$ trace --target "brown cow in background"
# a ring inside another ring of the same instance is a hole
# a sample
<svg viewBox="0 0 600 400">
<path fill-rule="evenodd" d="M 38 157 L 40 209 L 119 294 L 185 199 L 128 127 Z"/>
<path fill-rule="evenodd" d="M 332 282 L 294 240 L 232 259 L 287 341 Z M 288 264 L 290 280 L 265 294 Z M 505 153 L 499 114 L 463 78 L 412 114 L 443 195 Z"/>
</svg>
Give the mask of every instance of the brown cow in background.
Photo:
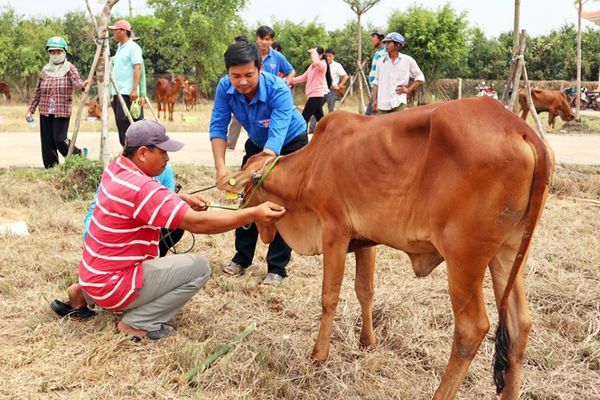
<svg viewBox="0 0 600 400">
<path fill-rule="evenodd" d="M 100 120 L 102 115 L 101 108 L 95 100 L 89 100 L 86 104 L 88 112 L 88 117 L 93 117 L 99 120 L 99 118 Z"/>
<path fill-rule="evenodd" d="M 193 109 L 195 110 L 196 109 L 197 99 L 197 85 L 192 83 L 193 84 L 187 84 L 185 88 L 183 89 L 184 93 L 184 98 L 186 109 L 186 111 Z"/>
<path fill-rule="evenodd" d="M 570 121 L 575 118 L 575 114 L 572 109 L 565 93 L 559 90 L 548 90 L 535 88 L 531 90 L 532 100 L 537 113 L 545 112 L 549 112 L 548 123 L 553 129 L 555 126 L 555 119 L 556 115 L 560 116 L 563 121 Z M 526 120 L 529 110 L 529 106 L 527 102 L 526 94 L 525 90 L 520 90 L 518 100 L 522 110 L 521 119 Z"/>
<path fill-rule="evenodd" d="M 166 118 L 166 112 L 168 106 L 169 117 L 169 121 L 173 121 L 174 104 L 177 100 L 180 90 L 186 87 L 186 78 L 181 75 L 177 75 L 173 81 L 162 78 L 157 80 L 156 85 L 156 94 L 158 106 L 158 116 L 160 119 L 160 111 L 163 110 L 163 118 Z"/>
<path fill-rule="evenodd" d="M 0 80 L 0 93 L 2 93 L 5 97 L 8 102 L 10 102 L 11 98 L 10 89 L 7 82 L 3 80 Z"/>
</svg>

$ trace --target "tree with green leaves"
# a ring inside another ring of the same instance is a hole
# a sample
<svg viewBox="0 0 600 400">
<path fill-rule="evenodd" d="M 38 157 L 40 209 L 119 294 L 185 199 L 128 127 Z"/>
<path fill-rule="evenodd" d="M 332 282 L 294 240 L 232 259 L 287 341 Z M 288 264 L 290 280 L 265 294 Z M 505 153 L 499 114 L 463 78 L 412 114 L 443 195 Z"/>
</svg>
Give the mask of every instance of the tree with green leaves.
<svg viewBox="0 0 600 400">
<path fill-rule="evenodd" d="M 161 50 L 163 55 L 172 61 L 172 70 L 181 71 L 187 67 L 192 67 L 198 84 L 201 91 L 208 92 L 213 84 L 225 73 L 223 55 L 227 47 L 233 42 L 233 38 L 240 33 L 247 31 L 239 14 L 246 4 L 248 0 L 148 0 L 148 5 L 154 8 L 154 16 L 168 22 L 162 28 L 161 35 L 166 35 L 178 39 L 173 43 L 164 46 Z"/>
<path fill-rule="evenodd" d="M 304 72 L 311 65 L 311 60 L 307 50 L 318 46 L 326 47 L 327 35 L 324 25 L 315 22 L 305 23 L 296 23 L 288 20 L 286 21 L 277 21 L 273 23 L 273 28 L 276 34 L 276 40 L 282 47 L 282 51 L 286 58 L 292 65 L 298 75 Z"/>
<path fill-rule="evenodd" d="M 467 25 L 466 13 L 457 14 L 450 5 L 446 4 L 434 12 L 419 5 L 413 5 L 405 12 L 397 11 L 392 14 L 388 21 L 388 30 L 401 33 L 407 42 L 403 51 L 413 57 L 421 67 L 427 79 L 431 81 L 443 76 L 449 76 L 452 71 L 456 71 L 462 65 L 466 64 L 469 51 L 468 40 L 469 31 Z"/>
</svg>

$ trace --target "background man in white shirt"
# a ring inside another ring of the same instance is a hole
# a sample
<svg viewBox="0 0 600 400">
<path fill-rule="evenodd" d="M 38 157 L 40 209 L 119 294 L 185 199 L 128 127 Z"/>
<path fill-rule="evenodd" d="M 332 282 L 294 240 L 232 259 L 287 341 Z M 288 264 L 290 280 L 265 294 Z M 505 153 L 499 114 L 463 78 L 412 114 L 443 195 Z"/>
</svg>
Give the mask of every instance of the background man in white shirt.
<svg viewBox="0 0 600 400">
<path fill-rule="evenodd" d="M 373 82 L 373 98 L 372 103 L 373 111 L 382 114 L 402 110 L 407 106 L 407 93 L 412 92 L 423 83 L 425 79 L 424 75 L 413 58 L 400 52 L 405 43 L 403 36 L 396 32 L 392 32 L 383 39 L 388 53 L 377 61 L 375 73 L 375 78 Z M 411 78 L 413 81 L 409 84 Z"/>
</svg>

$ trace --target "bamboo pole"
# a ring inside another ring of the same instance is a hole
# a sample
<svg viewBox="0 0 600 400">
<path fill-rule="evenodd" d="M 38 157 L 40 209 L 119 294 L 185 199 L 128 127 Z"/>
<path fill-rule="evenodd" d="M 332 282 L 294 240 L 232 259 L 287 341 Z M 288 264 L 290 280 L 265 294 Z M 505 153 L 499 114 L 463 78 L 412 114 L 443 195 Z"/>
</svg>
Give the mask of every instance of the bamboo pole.
<svg viewBox="0 0 600 400">
<path fill-rule="evenodd" d="M 78 111 L 76 117 L 72 135 L 72 138 L 69 146 L 68 155 L 70 155 L 73 153 L 77 139 L 81 121 L 83 109 L 86 100 L 87 100 L 89 91 L 93 81 L 93 77 L 95 73 L 102 49 L 103 45 L 98 44 L 91 68 L 88 74 L 87 85 L 84 91 L 80 101 Z"/>
<path fill-rule="evenodd" d="M 251 335 L 256 329 L 256 325 L 257 324 L 253 323 L 239 334 L 230 342 L 219 349 L 206 358 L 202 363 L 196 366 L 181 377 L 182 381 L 188 383 L 198 374 L 201 374 L 212 366 L 217 360 L 230 351 L 243 339 Z"/>
<path fill-rule="evenodd" d="M 104 49 L 104 65 L 105 69 L 104 74 L 104 80 L 101 86 L 102 98 L 102 117 L 101 119 L 102 123 L 100 143 L 100 158 L 104 166 L 107 166 L 109 161 L 110 155 L 107 147 L 109 132 L 109 128 L 108 105 L 110 101 L 110 92 L 109 88 L 110 82 L 110 64 L 109 55 L 110 51 L 108 41 L 106 39 Z"/>
<path fill-rule="evenodd" d="M 532 99 L 531 93 L 531 89 L 527 73 L 526 65 L 527 64 L 523 63 L 523 75 L 525 83 L 525 88 L 527 101 L 531 115 L 536 125 L 538 132 L 543 140 L 546 141 L 546 138 L 543 126 L 541 122 L 538 114 Z"/>
<path fill-rule="evenodd" d="M 527 35 L 526 30 L 522 30 L 521 35 L 521 40 L 517 57 L 517 65 L 516 69 L 512 88 L 512 92 L 508 107 L 509 111 L 514 112 L 516 101 L 519 91 L 519 83 L 521 78 L 523 63 L 524 65 L 524 54 L 526 42 Z"/>
<path fill-rule="evenodd" d="M 128 108 L 116 84 L 112 75 L 112 71 L 111 70 L 110 77 L 110 82 L 115 91 L 116 95 L 123 110 L 128 119 L 129 123 L 132 124 L 134 122 L 129 109 Z"/>
</svg>

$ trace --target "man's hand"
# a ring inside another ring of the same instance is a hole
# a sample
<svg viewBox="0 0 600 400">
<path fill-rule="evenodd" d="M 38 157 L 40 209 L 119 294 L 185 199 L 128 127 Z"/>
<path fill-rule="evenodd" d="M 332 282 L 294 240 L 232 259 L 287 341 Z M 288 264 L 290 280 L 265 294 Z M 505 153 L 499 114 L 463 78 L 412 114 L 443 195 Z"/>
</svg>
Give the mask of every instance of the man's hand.
<svg viewBox="0 0 600 400">
<path fill-rule="evenodd" d="M 208 208 L 209 200 L 204 196 L 200 194 L 195 194 L 191 195 L 187 194 L 179 194 L 178 196 L 184 201 L 191 206 L 192 209 L 196 211 L 206 211 Z"/>
<path fill-rule="evenodd" d="M 138 92 L 137 88 L 135 88 L 131 91 L 130 96 L 131 101 L 135 101 L 138 97 Z"/>
<path fill-rule="evenodd" d="M 141 96 L 143 97 L 139 97 L 140 102 L 139 100 L 140 106 L 144 107 L 143 106 L 145 105 L 146 101 L 145 102 L 145 97 Z"/>
<path fill-rule="evenodd" d="M 378 108 L 377 99 L 375 98 L 373 98 L 372 105 L 372 109 L 373 113 L 377 113 Z"/>
<path fill-rule="evenodd" d="M 260 222 L 267 224 L 271 224 L 281 218 L 285 213 L 286 209 L 278 204 L 267 201 L 255 207 L 255 221 Z"/>
<path fill-rule="evenodd" d="M 396 89 L 396 93 L 399 94 L 401 94 L 410 93 L 411 91 L 408 86 L 404 85 L 398 85 Z"/>
<path fill-rule="evenodd" d="M 216 171 L 216 182 L 217 184 L 225 178 L 229 173 L 228 169 L 226 168 L 217 168 Z"/>
</svg>

